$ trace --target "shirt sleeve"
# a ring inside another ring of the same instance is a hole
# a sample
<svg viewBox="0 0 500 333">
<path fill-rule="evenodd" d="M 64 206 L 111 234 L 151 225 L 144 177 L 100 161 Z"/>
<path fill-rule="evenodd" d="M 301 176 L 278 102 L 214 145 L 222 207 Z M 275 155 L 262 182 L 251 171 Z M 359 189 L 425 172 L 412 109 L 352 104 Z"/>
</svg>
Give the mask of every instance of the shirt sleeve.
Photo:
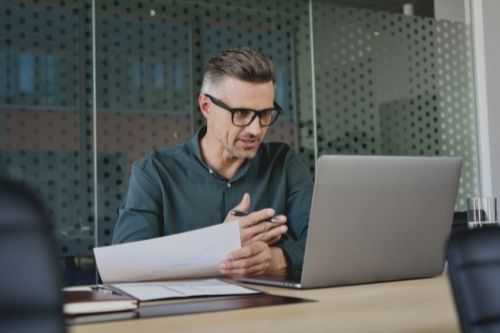
<svg viewBox="0 0 500 333">
<path fill-rule="evenodd" d="M 123 243 L 153 238 L 161 235 L 161 230 L 160 223 L 162 214 L 161 203 L 161 193 L 157 185 L 152 181 L 150 176 L 138 165 L 134 163 L 132 170 L 127 196 L 119 211 L 119 217 L 114 230 L 112 241 L 113 244 Z"/>
<path fill-rule="evenodd" d="M 285 165 L 285 170 L 287 174 L 287 193 L 286 202 L 289 231 L 283 241 L 277 245 L 284 251 L 289 266 L 288 269 L 290 272 L 299 271 L 302 269 L 309 218 L 310 207 L 312 198 L 313 187 L 313 183 L 311 175 L 298 155 L 291 149 Z"/>
</svg>

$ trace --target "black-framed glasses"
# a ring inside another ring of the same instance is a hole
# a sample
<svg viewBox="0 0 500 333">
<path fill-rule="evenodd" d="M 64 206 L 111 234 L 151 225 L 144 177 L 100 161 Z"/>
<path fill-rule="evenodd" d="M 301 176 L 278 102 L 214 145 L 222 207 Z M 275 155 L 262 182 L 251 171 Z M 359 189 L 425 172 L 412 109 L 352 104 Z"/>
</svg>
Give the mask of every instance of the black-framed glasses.
<svg viewBox="0 0 500 333">
<path fill-rule="evenodd" d="M 272 108 L 261 110 L 254 110 L 246 108 L 232 108 L 227 105 L 220 100 L 208 94 L 204 93 L 214 104 L 223 109 L 231 113 L 233 126 L 241 127 L 245 127 L 251 124 L 258 115 L 259 119 L 259 122 L 262 127 L 266 127 L 272 125 L 277 119 L 282 111 L 282 108 L 274 101 L 274 107 Z"/>
</svg>

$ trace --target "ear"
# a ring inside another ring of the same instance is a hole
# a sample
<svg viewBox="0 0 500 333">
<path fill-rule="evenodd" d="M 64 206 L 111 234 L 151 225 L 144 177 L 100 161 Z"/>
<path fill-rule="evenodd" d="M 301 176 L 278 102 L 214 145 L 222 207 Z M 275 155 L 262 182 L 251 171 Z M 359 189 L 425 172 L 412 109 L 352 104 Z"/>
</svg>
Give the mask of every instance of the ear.
<svg viewBox="0 0 500 333">
<path fill-rule="evenodd" d="M 210 116 L 210 109 L 209 111 L 210 102 L 209 98 L 204 95 L 205 94 L 200 93 L 198 97 L 198 102 L 199 108 L 204 117 L 208 119 Z"/>
</svg>

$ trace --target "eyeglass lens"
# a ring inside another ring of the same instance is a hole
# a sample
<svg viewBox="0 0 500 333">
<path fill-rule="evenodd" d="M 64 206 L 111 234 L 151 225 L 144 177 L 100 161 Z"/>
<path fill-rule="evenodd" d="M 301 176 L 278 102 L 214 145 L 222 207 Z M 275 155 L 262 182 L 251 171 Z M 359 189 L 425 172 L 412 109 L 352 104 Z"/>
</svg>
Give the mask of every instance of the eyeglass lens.
<svg viewBox="0 0 500 333">
<path fill-rule="evenodd" d="M 258 112 L 250 110 L 235 110 L 233 113 L 233 123 L 238 126 L 244 126 L 249 125 L 258 115 L 259 121 L 261 126 L 268 126 L 275 120 L 278 115 L 278 110 L 270 110 L 258 111 Z"/>
</svg>

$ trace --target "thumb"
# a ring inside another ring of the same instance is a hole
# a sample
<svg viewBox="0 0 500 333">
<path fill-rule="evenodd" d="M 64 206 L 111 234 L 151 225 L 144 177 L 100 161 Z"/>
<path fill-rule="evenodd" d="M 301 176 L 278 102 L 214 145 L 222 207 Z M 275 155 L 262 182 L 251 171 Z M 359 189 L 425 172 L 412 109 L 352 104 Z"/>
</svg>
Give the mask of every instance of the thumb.
<svg viewBox="0 0 500 333">
<path fill-rule="evenodd" d="M 234 210 L 240 210 L 238 211 L 248 212 L 248 209 L 249 211 L 251 201 L 250 196 L 248 193 L 245 193 L 242 198 L 242 199 L 238 205 L 234 207 Z"/>
</svg>

